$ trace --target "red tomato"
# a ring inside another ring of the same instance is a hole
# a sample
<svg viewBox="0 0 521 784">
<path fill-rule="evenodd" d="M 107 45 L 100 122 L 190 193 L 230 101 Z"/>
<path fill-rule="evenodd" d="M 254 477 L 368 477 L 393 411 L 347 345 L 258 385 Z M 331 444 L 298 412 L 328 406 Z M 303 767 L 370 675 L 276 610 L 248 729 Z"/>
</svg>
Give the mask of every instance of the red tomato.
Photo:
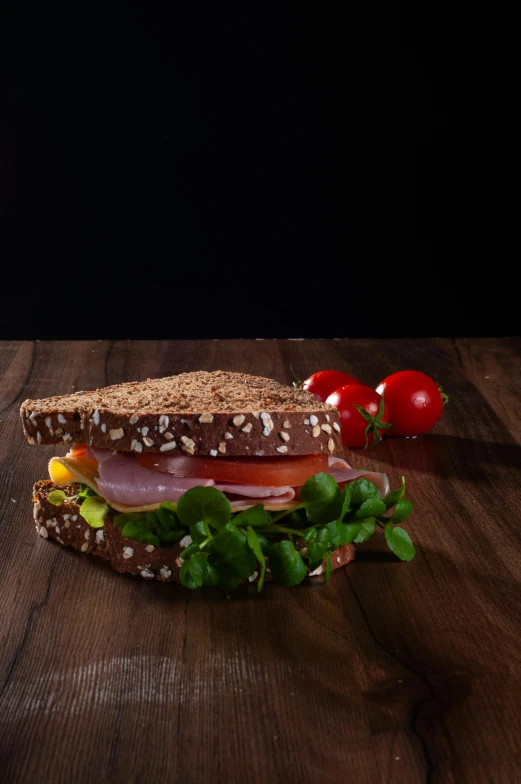
<svg viewBox="0 0 521 784">
<path fill-rule="evenodd" d="M 377 392 L 385 395 L 385 401 L 388 406 L 393 427 L 389 434 L 393 436 L 414 436 L 422 434 L 431 429 L 440 419 L 443 409 L 443 402 L 441 393 L 435 381 L 427 375 L 421 372 L 409 370 L 405 370 L 393 374 L 384 379 L 377 387 Z"/>
<path fill-rule="evenodd" d="M 200 478 L 211 478 L 215 480 L 250 485 L 275 486 L 299 486 L 305 483 L 307 479 L 319 472 L 328 472 L 328 457 L 324 455 L 256 458 L 252 457 L 218 457 L 169 455 L 147 452 L 135 455 L 139 464 L 153 470 L 170 473 L 180 476 L 194 476 Z"/>
<path fill-rule="evenodd" d="M 313 374 L 303 382 L 302 387 L 313 394 L 319 401 L 324 402 L 330 394 L 340 387 L 350 384 L 360 385 L 359 381 L 351 375 L 339 371 L 329 370 L 324 370 Z"/>
<path fill-rule="evenodd" d="M 338 389 L 328 396 L 326 402 L 337 407 L 339 411 L 341 420 L 341 428 L 343 444 L 350 447 L 364 447 L 379 441 L 385 429 L 389 428 L 388 409 L 386 402 L 384 403 L 382 396 L 369 387 L 362 385 L 347 385 Z M 356 404 L 366 411 L 367 418 L 357 409 Z"/>
</svg>

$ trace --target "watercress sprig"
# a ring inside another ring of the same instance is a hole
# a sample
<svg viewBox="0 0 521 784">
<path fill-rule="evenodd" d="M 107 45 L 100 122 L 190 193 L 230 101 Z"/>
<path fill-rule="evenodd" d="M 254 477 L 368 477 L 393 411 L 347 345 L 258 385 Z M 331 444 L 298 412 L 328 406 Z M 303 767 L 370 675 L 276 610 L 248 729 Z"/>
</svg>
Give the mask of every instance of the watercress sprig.
<svg viewBox="0 0 521 784">
<path fill-rule="evenodd" d="M 71 501 L 77 503 L 80 507 L 79 513 L 92 528 L 100 528 L 104 527 L 104 519 L 109 512 L 110 508 L 105 499 L 97 495 L 95 491 L 85 484 L 76 483 L 77 493 L 67 497 L 64 491 L 57 489 L 48 494 L 47 500 L 52 504 L 56 506 L 60 506 L 66 501 Z"/>
<path fill-rule="evenodd" d="M 307 575 L 323 565 L 324 582 L 328 582 L 332 569 L 332 554 L 341 546 L 351 543 L 364 544 L 378 531 L 382 533 L 389 548 L 400 560 L 409 561 L 414 557 L 415 550 L 410 538 L 401 525 L 412 512 L 412 504 L 404 498 L 406 486 L 404 477 L 400 487 L 381 498 L 377 488 L 369 479 L 361 478 L 341 488 L 329 474 L 319 473 L 309 479 L 300 489 L 300 502 L 291 508 L 277 513 L 268 511 L 260 503 L 242 512 L 234 513 L 227 497 L 214 487 L 194 487 L 182 494 L 177 503 L 163 502 L 156 511 L 115 515 L 114 521 L 124 537 L 158 547 L 165 546 L 189 536 L 189 545 L 181 551 L 180 581 L 189 589 L 219 585 L 231 591 L 243 581 L 258 575 L 258 590 L 261 591 L 268 571 L 274 581 L 288 587 L 299 584 Z M 100 527 L 109 508 L 106 502 L 85 485 L 80 485 L 78 494 L 69 498 L 81 504 L 80 513 L 93 527 Z M 63 491 L 55 490 L 48 496 L 52 504 L 61 505 L 67 498 Z"/>
<path fill-rule="evenodd" d="M 412 505 L 404 499 L 405 479 L 400 488 L 382 500 L 375 485 L 363 477 L 341 489 L 329 474 L 317 474 L 306 482 L 300 491 L 301 503 L 291 509 L 278 513 L 267 512 L 261 503 L 235 515 L 224 495 L 212 487 L 198 487 L 188 490 L 179 500 L 176 511 L 179 521 L 189 533 L 193 542 L 179 554 L 183 561 L 180 577 L 182 583 L 190 588 L 219 584 L 230 590 L 256 572 L 259 576 L 258 590 L 262 590 L 266 572 L 270 571 L 273 580 L 288 587 L 299 584 L 309 572 L 324 564 L 324 578 L 326 583 L 332 571 L 331 555 L 338 547 L 353 542 L 360 544 L 367 542 L 380 528 L 390 549 L 402 560 L 410 560 L 414 555 L 414 548 L 406 532 L 395 523 L 402 523 L 412 510 Z M 208 563 L 206 568 L 200 557 Z"/>
</svg>

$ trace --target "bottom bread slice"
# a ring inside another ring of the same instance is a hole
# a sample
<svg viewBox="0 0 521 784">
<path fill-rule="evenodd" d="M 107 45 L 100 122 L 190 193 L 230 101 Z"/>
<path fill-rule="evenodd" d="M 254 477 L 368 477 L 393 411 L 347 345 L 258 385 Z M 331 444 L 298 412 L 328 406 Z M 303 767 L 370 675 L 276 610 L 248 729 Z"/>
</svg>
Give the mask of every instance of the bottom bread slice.
<svg viewBox="0 0 521 784">
<path fill-rule="evenodd" d="M 58 487 L 50 480 L 41 480 L 34 485 L 33 506 L 34 517 L 38 534 L 44 538 L 50 538 L 65 546 L 70 546 L 85 553 L 95 555 L 110 563 L 113 569 L 121 573 L 140 575 L 143 579 L 179 582 L 179 574 L 181 565 L 180 552 L 186 547 L 186 543 L 177 542 L 169 545 L 156 547 L 123 537 L 121 532 L 114 522 L 115 513 L 111 509 L 105 520 L 105 527 L 96 529 L 90 526 L 79 514 L 80 508 L 74 499 L 76 491 L 72 485 Z M 348 544 L 337 549 L 332 555 L 332 568 L 337 569 L 345 565 L 355 558 L 355 548 L 353 544 Z M 62 505 L 56 506 L 48 501 L 48 494 L 56 489 L 63 490 L 68 498 Z M 311 577 L 323 573 L 324 563 L 313 572 Z M 271 579 L 268 571 L 266 578 Z"/>
</svg>

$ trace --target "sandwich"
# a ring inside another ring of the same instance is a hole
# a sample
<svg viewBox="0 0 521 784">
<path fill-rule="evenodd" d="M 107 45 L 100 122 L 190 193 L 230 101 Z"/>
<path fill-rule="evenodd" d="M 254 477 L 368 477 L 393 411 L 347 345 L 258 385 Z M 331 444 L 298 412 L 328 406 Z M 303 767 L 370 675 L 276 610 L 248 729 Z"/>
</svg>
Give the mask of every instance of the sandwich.
<svg viewBox="0 0 521 784">
<path fill-rule="evenodd" d="M 307 575 L 328 574 L 354 559 L 356 541 L 365 541 L 377 515 L 388 508 L 389 483 L 386 475 L 351 468 L 341 455 L 342 446 L 339 414 L 335 407 L 318 401 L 307 391 L 243 373 L 201 371 L 24 402 L 20 411 L 26 438 L 30 444 L 66 446 L 67 454 L 50 458 L 49 478 L 34 485 L 33 509 L 38 535 L 106 560 L 115 570 L 149 579 L 180 582 L 191 588 L 220 584 L 229 590 L 246 581 L 262 583 L 268 578 L 289 586 L 302 581 Z"/>
</svg>

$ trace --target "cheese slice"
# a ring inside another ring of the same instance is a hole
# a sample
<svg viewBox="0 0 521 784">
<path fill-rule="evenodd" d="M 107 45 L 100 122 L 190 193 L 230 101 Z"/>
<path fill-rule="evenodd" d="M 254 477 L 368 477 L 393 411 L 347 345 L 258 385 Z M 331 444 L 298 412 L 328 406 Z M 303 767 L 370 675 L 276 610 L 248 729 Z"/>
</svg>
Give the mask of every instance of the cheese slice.
<svg viewBox="0 0 521 784">
<path fill-rule="evenodd" d="M 62 486 L 74 482 L 80 482 L 88 486 L 107 501 L 110 506 L 117 511 L 125 513 L 154 511 L 160 507 L 159 503 L 137 506 L 126 505 L 115 502 L 105 497 L 101 492 L 97 483 L 97 461 L 83 456 L 79 457 L 54 457 L 50 460 L 48 468 L 51 480 L 57 485 Z M 284 504 L 270 505 L 265 505 L 266 511 L 281 511 L 289 509 L 297 505 L 298 501 L 293 500 Z M 233 513 L 245 510 L 255 505 L 251 503 L 233 507 Z M 262 503 L 261 498 L 254 503 Z"/>
</svg>

